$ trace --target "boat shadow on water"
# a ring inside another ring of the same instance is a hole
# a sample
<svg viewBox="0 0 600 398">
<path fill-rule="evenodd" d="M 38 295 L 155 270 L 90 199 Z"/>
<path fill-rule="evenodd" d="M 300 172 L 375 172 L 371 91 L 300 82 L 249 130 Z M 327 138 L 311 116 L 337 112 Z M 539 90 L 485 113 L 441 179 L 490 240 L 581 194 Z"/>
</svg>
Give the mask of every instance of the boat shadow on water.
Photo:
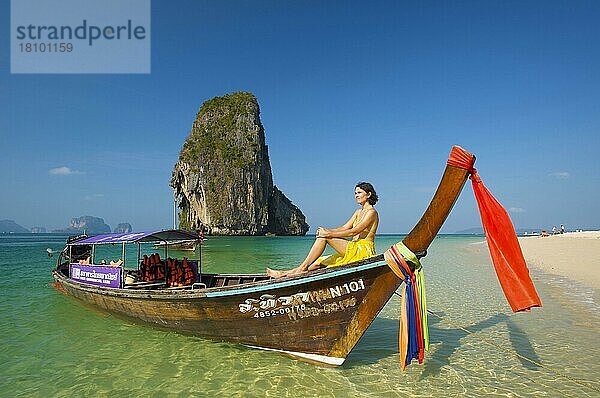
<svg viewBox="0 0 600 398">
<path fill-rule="evenodd" d="M 529 370 L 540 370 L 539 366 L 523 358 L 532 360 L 538 363 L 542 363 L 526 334 L 510 317 L 503 313 L 499 313 L 495 315 L 464 328 L 458 327 L 450 327 L 440 319 L 445 317 L 444 313 L 437 313 L 440 317 L 429 315 L 429 332 L 431 348 L 429 352 L 420 377 L 420 381 L 440 375 L 442 368 L 446 366 L 451 367 L 451 357 L 465 345 L 470 343 L 463 340 L 468 336 L 498 325 L 505 324 L 508 332 L 510 348 L 505 340 L 495 341 L 490 337 L 480 337 L 481 344 L 486 344 L 483 340 L 493 343 L 499 349 L 510 350 L 512 355 L 518 354 L 517 358 L 523 367 Z M 375 363 L 383 359 L 393 356 L 398 356 L 398 320 L 389 318 L 377 318 L 351 353 L 343 367 L 350 369 Z"/>
<path fill-rule="evenodd" d="M 447 323 L 442 322 L 440 318 L 444 318 L 445 313 L 437 313 L 441 317 L 430 316 L 430 343 L 438 346 L 433 351 L 423 372 L 420 377 L 420 381 L 432 376 L 438 376 L 444 366 L 452 366 L 450 360 L 452 356 L 468 342 L 464 340 L 467 336 L 474 334 L 481 344 L 491 344 L 498 350 L 502 350 L 509 354 L 516 355 L 523 367 L 529 370 L 536 370 L 540 367 L 522 358 L 525 357 L 540 363 L 541 361 L 534 349 L 526 333 L 504 313 L 500 313 L 466 327 L 446 327 Z M 507 329 L 511 347 L 508 346 L 506 341 L 500 340 L 485 336 L 479 337 L 475 334 L 500 324 L 505 324 Z"/>
</svg>

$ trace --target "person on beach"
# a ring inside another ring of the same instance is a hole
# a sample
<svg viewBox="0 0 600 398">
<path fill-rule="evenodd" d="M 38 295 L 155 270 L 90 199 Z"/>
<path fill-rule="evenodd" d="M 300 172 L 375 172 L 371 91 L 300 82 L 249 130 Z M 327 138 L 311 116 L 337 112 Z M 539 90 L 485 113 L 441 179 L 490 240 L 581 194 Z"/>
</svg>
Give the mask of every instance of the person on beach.
<svg viewBox="0 0 600 398">
<path fill-rule="evenodd" d="M 316 232 L 316 239 L 306 258 L 298 267 L 289 270 L 281 271 L 266 268 L 267 275 L 276 278 L 296 275 L 327 266 L 333 267 L 364 259 L 375 255 L 374 242 L 379 220 L 378 214 L 374 206 L 378 202 L 378 197 L 372 184 L 365 182 L 360 182 L 355 187 L 355 198 L 361 208 L 355 211 L 348 221 L 340 227 L 329 229 L 319 227 Z M 331 246 L 337 253 L 328 256 L 321 257 L 327 246 Z"/>
</svg>

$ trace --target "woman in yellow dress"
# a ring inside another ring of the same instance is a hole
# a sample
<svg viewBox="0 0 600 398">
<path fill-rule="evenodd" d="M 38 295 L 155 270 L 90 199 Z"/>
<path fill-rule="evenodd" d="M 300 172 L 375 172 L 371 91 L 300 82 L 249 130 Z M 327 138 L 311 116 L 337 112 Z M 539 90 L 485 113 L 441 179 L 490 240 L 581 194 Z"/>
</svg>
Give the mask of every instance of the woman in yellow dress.
<svg viewBox="0 0 600 398">
<path fill-rule="evenodd" d="M 378 214 L 374 206 L 378 202 L 378 197 L 372 185 L 366 182 L 360 182 L 355 187 L 355 198 L 361 208 L 355 211 L 348 221 L 340 227 L 329 229 L 321 227 L 317 229 L 315 242 L 304 261 L 297 267 L 290 270 L 282 271 L 266 269 L 268 275 L 275 278 L 296 275 L 324 267 L 333 267 L 364 259 L 375 255 L 374 242 L 379 220 Z M 321 257 L 328 244 L 337 252 L 333 255 Z"/>
</svg>

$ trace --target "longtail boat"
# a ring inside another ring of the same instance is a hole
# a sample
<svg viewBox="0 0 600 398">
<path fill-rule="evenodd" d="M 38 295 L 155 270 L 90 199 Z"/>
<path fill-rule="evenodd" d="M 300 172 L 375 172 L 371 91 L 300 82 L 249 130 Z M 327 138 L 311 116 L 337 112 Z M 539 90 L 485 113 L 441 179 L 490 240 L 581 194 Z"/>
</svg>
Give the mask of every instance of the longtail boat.
<svg viewBox="0 0 600 398">
<path fill-rule="evenodd" d="M 198 242 L 195 240 L 190 241 L 178 241 L 159 243 L 157 243 L 153 246 L 158 249 L 167 247 L 172 250 L 179 251 L 185 251 L 192 252 L 196 251 Z"/>
<path fill-rule="evenodd" d="M 301 275 L 273 279 L 264 274 L 202 274 L 200 261 L 189 260 L 187 266 L 193 270 L 193 280 L 179 285 L 172 283 L 173 265 L 177 260 L 160 260 L 154 264 L 165 269 L 163 278 L 139 280 L 143 269 L 149 262 L 138 258 L 138 269 L 80 264 L 76 261 L 89 256 L 94 264 L 94 246 L 105 243 L 140 244 L 144 242 L 197 241 L 198 235 L 178 230 L 140 233 L 104 235 L 71 241 L 62 252 L 53 271 L 54 285 L 59 291 L 117 316 L 214 340 L 237 343 L 261 349 L 280 352 L 305 361 L 332 366 L 341 365 L 369 326 L 403 281 L 392 270 L 382 255 L 339 267 L 323 269 Z M 419 258 L 425 256 L 428 248 L 446 219 L 473 169 L 455 166 L 449 162 L 431 202 L 420 220 L 402 242 Z M 472 165 L 476 157 L 460 148 L 454 146 L 453 151 L 460 150 Z"/>
</svg>

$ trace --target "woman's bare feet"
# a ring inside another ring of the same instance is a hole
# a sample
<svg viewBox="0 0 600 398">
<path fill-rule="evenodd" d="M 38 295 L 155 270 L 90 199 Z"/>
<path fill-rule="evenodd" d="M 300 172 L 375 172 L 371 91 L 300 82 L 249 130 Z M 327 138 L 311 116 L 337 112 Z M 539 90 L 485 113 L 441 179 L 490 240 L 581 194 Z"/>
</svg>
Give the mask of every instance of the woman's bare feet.
<svg viewBox="0 0 600 398">
<path fill-rule="evenodd" d="M 302 274 L 307 272 L 307 270 L 299 267 L 287 271 L 285 276 L 293 276 Z"/>
<path fill-rule="evenodd" d="M 286 276 L 288 271 L 284 271 L 274 270 L 267 267 L 266 270 L 266 274 L 271 277 L 274 278 L 280 278 Z"/>
<path fill-rule="evenodd" d="M 289 276 L 293 276 L 302 274 L 307 272 L 307 269 L 305 269 L 300 266 L 295 268 L 288 270 L 283 271 L 270 269 L 271 268 L 266 268 L 266 274 L 274 278 L 279 278 Z"/>
<path fill-rule="evenodd" d="M 308 267 L 307 271 L 312 271 L 317 270 L 323 268 L 325 268 L 325 266 L 319 263 L 314 263 Z"/>
</svg>

